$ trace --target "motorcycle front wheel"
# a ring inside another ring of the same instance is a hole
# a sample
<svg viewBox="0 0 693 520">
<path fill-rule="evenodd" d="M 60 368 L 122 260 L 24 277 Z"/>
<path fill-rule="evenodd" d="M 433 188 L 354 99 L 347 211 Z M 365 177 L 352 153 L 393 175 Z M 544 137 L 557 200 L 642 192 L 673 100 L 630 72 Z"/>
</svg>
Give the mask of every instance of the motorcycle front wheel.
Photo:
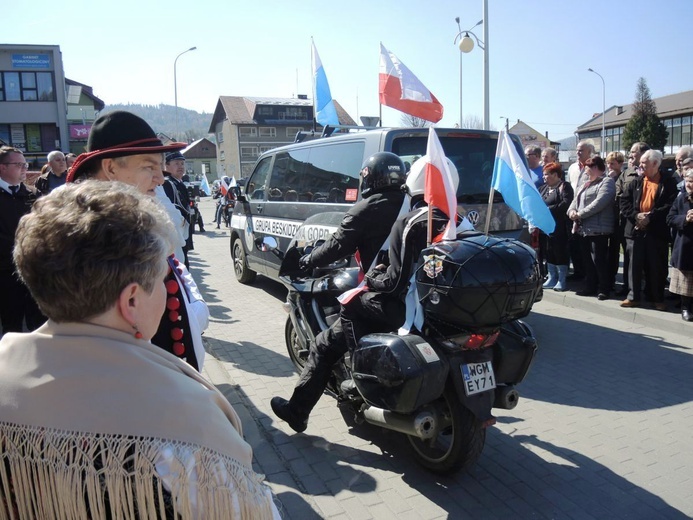
<svg viewBox="0 0 693 520">
<path fill-rule="evenodd" d="M 306 362 L 306 358 L 304 356 L 308 354 L 303 351 L 299 342 L 296 330 L 290 317 L 288 317 L 285 326 L 285 341 L 290 359 L 298 371 L 300 373 L 301 373 Z"/>
<path fill-rule="evenodd" d="M 448 387 L 440 398 L 438 404 L 442 413 L 442 422 L 435 438 L 423 440 L 415 436 L 407 436 L 414 451 L 415 458 L 419 464 L 431 471 L 440 474 L 449 474 L 469 467 L 475 463 L 481 455 L 485 442 L 486 431 L 471 411 L 461 404 L 453 388 Z"/>
</svg>

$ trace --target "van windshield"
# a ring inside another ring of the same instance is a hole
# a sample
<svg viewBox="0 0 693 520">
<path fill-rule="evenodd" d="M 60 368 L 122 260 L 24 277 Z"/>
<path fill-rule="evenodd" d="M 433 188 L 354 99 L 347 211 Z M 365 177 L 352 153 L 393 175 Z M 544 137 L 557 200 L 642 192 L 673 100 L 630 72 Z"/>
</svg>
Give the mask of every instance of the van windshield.
<svg viewBox="0 0 693 520">
<path fill-rule="evenodd" d="M 472 137 L 468 135 L 444 136 L 439 135 L 440 141 L 446 156 L 456 165 L 460 181 L 457 193 L 458 201 L 462 203 L 487 202 L 491 185 L 497 143 L 497 139 L 489 136 L 481 135 Z M 407 166 L 411 164 L 426 153 L 428 136 L 402 136 L 394 139 L 392 143 L 392 152 L 400 156 Z M 502 202 L 502 197 L 497 192 L 494 197 L 494 201 Z"/>
</svg>

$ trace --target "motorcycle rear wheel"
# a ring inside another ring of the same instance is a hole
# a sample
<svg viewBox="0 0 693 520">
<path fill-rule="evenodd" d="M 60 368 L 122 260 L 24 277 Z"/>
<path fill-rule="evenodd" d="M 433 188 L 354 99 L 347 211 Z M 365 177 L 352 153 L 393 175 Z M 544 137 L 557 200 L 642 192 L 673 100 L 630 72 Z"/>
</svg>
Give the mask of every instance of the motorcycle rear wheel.
<svg viewBox="0 0 693 520">
<path fill-rule="evenodd" d="M 290 317 L 288 316 L 285 327 L 285 341 L 290 359 L 299 373 L 301 373 L 306 362 L 307 361 L 300 356 L 301 347 L 298 340 L 298 336 Z"/>
<path fill-rule="evenodd" d="M 429 440 L 423 440 L 414 436 L 407 436 L 413 449 L 416 461 L 425 468 L 435 473 L 442 474 L 449 474 L 469 467 L 475 463 L 481 455 L 485 442 L 486 431 L 471 411 L 465 407 L 461 405 L 454 389 L 448 387 L 441 397 L 441 407 L 445 420 L 436 437 Z"/>
</svg>

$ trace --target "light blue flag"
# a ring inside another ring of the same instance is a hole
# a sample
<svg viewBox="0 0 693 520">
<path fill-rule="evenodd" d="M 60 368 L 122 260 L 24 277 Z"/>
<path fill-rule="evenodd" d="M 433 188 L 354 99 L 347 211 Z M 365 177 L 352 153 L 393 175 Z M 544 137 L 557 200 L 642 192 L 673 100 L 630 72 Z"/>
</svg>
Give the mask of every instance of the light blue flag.
<svg viewBox="0 0 693 520">
<path fill-rule="evenodd" d="M 492 188 L 501 193 L 506 203 L 532 226 L 541 229 L 544 233 L 549 234 L 555 230 L 555 221 L 533 182 L 530 174 L 511 139 L 505 130 L 500 130 L 493 171 Z"/>
<path fill-rule="evenodd" d="M 329 125 L 334 126 L 339 124 L 338 117 L 330 91 L 325 72 L 321 62 L 316 48 L 314 42 L 312 42 L 314 88 L 315 94 L 314 105 L 316 121 L 323 126 Z"/>
<path fill-rule="evenodd" d="M 211 196 L 211 191 L 206 174 L 203 172 L 202 174 L 202 178 L 200 186 L 200 188 L 207 196 Z"/>
</svg>

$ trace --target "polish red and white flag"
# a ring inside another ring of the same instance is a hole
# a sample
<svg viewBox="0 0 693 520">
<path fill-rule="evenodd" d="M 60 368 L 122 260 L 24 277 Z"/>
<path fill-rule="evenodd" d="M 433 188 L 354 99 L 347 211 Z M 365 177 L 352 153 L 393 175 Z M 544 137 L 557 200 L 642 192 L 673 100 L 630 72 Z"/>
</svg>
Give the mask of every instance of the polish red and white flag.
<svg viewBox="0 0 693 520">
<path fill-rule="evenodd" d="M 429 127 L 429 133 L 426 156 L 424 194 L 424 199 L 430 207 L 434 206 L 446 214 L 450 219 L 443 233 L 437 237 L 433 237 L 432 242 L 443 240 L 455 240 L 457 230 L 457 201 L 455 187 L 450 169 L 440 141 L 434 129 Z"/>
<path fill-rule="evenodd" d="M 418 118 L 435 123 L 441 120 L 443 116 L 443 106 L 437 99 L 409 69 L 391 52 L 386 49 L 381 42 L 380 47 L 379 94 L 380 103 Z"/>
</svg>

